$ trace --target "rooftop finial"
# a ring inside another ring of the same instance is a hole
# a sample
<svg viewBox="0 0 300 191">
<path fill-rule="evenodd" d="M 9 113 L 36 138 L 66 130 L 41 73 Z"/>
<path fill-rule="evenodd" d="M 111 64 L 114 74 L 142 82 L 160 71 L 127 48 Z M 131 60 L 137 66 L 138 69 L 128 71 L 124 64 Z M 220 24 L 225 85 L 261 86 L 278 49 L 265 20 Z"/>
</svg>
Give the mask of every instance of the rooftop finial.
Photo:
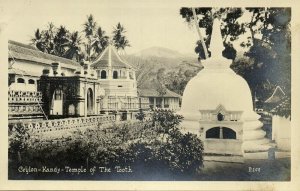
<svg viewBox="0 0 300 191">
<path fill-rule="evenodd" d="M 213 26 L 211 38 L 210 45 L 211 57 L 215 57 L 214 58 L 218 57 L 222 57 L 222 51 L 224 50 L 222 37 L 221 32 L 221 28 L 220 30 L 221 23 L 219 19 L 220 18 L 215 18 L 213 22 Z"/>
</svg>

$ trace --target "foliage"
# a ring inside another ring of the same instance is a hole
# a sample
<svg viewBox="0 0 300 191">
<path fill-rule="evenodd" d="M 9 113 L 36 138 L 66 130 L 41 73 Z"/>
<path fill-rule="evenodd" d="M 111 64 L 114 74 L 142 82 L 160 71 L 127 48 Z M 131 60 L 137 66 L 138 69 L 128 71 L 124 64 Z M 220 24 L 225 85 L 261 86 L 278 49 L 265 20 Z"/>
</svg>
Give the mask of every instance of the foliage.
<svg viewBox="0 0 300 191">
<path fill-rule="evenodd" d="M 119 50 L 122 49 L 123 51 L 126 47 L 130 46 L 129 42 L 125 35 L 123 34 L 127 32 L 126 31 L 124 27 L 125 26 L 122 26 L 119 22 L 114 29 L 113 33 L 113 37 L 114 45 L 118 51 Z"/>
<path fill-rule="evenodd" d="M 188 82 L 199 72 L 201 68 L 200 68 L 196 67 L 198 68 L 185 69 L 181 68 L 177 71 L 169 71 L 165 76 L 165 83 L 167 88 L 172 91 L 180 95 L 183 95 L 184 90 Z"/>
<path fill-rule="evenodd" d="M 29 140 L 31 137 L 29 131 L 30 130 L 23 125 L 22 123 L 18 124 L 12 128 L 9 138 L 9 154 L 10 158 L 15 159 L 13 160 L 18 160 L 18 162 L 21 162 L 22 158 L 21 159 L 21 154 L 27 151 L 27 150 L 30 145 Z"/>
<path fill-rule="evenodd" d="M 243 10 L 240 8 L 221 8 L 216 10 L 211 8 L 196 8 L 195 10 L 197 15 L 201 15 L 203 17 L 199 21 L 199 28 L 205 28 L 206 37 L 204 39 L 206 46 L 209 47 L 211 38 L 213 18 L 220 17 L 224 23 L 221 28 L 221 32 L 223 37 L 223 42 L 225 49 L 223 52 L 224 57 L 231 59 L 235 59 L 236 54 L 233 53 L 236 52 L 231 42 L 237 40 L 240 35 L 246 33 L 245 29 L 244 24 L 239 22 L 238 20 L 243 14 Z M 181 8 L 180 11 L 181 16 L 189 23 L 194 19 L 191 8 Z M 204 59 L 204 52 L 200 42 L 197 40 L 195 51 L 198 54 L 199 60 Z"/>
<path fill-rule="evenodd" d="M 74 59 L 80 63 L 83 59 L 89 61 L 94 61 L 103 51 L 107 47 L 110 42 L 105 30 L 99 26 L 95 20 L 94 16 L 91 14 L 87 16 L 87 20 L 83 24 L 83 32 L 82 30 L 83 37 L 79 31 L 70 32 L 66 27 L 62 25 L 57 28 L 53 23 L 49 23 L 47 28 L 45 30 L 35 29 L 34 36 L 31 40 L 32 44 L 36 46 L 40 50 L 43 52 L 70 59 Z M 128 40 L 124 34 L 126 32 L 123 26 L 119 22 L 117 26 L 114 30 L 112 42 L 117 49 L 121 49 L 123 50 L 130 45 Z"/>
<path fill-rule="evenodd" d="M 135 115 L 136 119 L 138 119 L 140 121 L 144 121 L 144 120 L 146 116 L 142 109 L 140 109 L 138 113 Z"/>
<path fill-rule="evenodd" d="M 24 149 L 22 165 L 58 167 L 71 166 L 75 167 L 104 166 L 113 168 L 118 165 L 122 166 L 130 166 L 135 173 L 134 176 L 143 179 L 148 179 L 154 175 L 164 174 L 172 174 L 172 176 L 198 176 L 201 168 L 203 165 L 203 160 L 202 156 L 203 148 L 202 142 L 198 139 L 196 135 L 188 134 L 182 134 L 179 129 L 179 125 L 183 117 L 175 114 L 170 111 L 154 111 L 152 119 L 141 122 L 129 122 L 118 124 L 113 124 L 109 127 L 105 127 L 101 124 L 95 128 L 75 131 L 70 136 L 66 136 L 62 138 L 51 138 L 42 136 L 37 139 L 30 139 L 26 151 Z M 16 173 L 17 164 L 15 158 L 10 158 L 10 172 Z M 10 153 L 19 148 L 14 146 L 14 142 L 10 140 Z M 16 140 L 16 134 L 11 133 L 11 140 Z M 21 137 L 23 133 L 19 133 Z"/>
</svg>

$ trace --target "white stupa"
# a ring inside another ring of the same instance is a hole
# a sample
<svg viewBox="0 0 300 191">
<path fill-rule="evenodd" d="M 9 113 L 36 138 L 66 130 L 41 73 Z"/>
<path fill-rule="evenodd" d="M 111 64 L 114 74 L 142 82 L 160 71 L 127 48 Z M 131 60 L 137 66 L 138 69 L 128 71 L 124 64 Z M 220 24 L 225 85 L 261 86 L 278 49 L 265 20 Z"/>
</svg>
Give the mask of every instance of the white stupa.
<svg viewBox="0 0 300 191">
<path fill-rule="evenodd" d="M 203 61 L 204 69 L 199 72 L 194 78 L 189 81 L 185 89 L 182 99 L 182 106 L 179 113 L 184 116 L 184 120 L 182 124 L 184 130 L 197 134 L 204 143 L 204 152 L 212 154 L 231 155 L 245 156 L 247 153 L 251 153 L 267 151 L 270 147 L 269 140 L 265 138 L 265 133 L 261 128 L 263 124 L 258 120 L 260 116 L 254 112 L 251 93 L 250 89 L 246 81 L 240 76 L 235 73 L 230 67 L 232 60 L 227 59 L 222 56 L 222 52 L 224 48 L 220 28 L 220 20 L 215 18 L 212 32 L 210 49 L 211 53 L 211 57 Z"/>
</svg>

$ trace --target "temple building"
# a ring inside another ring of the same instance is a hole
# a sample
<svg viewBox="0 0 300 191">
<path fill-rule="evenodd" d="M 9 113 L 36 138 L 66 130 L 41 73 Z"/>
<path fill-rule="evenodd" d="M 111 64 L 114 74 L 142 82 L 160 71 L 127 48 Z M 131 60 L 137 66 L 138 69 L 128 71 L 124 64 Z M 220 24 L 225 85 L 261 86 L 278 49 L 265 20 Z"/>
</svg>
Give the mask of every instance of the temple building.
<svg viewBox="0 0 300 191">
<path fill-rule="evenodd" d="M 44 101 L 43 103 L 42 92 L 38 91 L 38 82 L 44 70 L 48 70 L 50 72 L 49 75 L 53 75 L 52 62 L 61 63 L 57 71 L 60 76 L 67 76 L 72 75 L 81 68 L 80 64 L 74 61 L 56 56 L 44 53 L 35 48 L 31 46 L 9 40 L 8 43 L 8 114 L 8 118 L 10 121 L 22 119 L 43 119 L 47 117 L 43 109 Z"/>
<path fill-rule="evenodd" d="M 116 49 L 110 44 L 108 46 L 102 53 L 91 65 L 91 69 L 95 70 L 101 86 L 105 91 L 105 96 L 100 107 L 102 113 L 118 113 L 115 115 L 123 120 L 134 119 L 136 114 L 139 109 L 144 109 L 149 108 L 149 103 L 148 99 L 142 98 L 138 98 L 137 91 L 137 85 L 135 73 L 135 69 L 129 64 L 122 60 L 118 54 Z"/>
<path fill-rule="evenodd" d="M 44 103 L 43 106 L 45 112 L 47 116 L 56 118 L 57 117 L 68 117 L 91 116 L 100 114 L 100 103 L 105 93 L 104 89 L 101 87 L 100 83 L 92 70 L 88 70 L 88 65 L 86 64 L 83 65 L 83 71 L 78 71 L 74 74 L 70 76 L 58 75 L 54 74 L 58 74 L 59 63 L 52 63 L 52 72 L 51 72 L 47 69 L 43 70 L 43 75 L 40 77 L 38 89 L 42 94 Z M 49 75 L 51 73 L 55 75 Z"/>
<path fill-rule="evenodd" d="M 109 114 L 113 114 L 117 120 L 129 120 L 135 118 L 135 113 L 142 109 L 149 109 L 149 99 L 137 96 L 137 87 L 134 68 L 121 59 L 114 48 L 110 45 L 104 51 L 92 64 L 85 62 L 79 63 L 75 61 L 44 53 L 34 47 L 13 41 L 8 41 L 9 53 L 8 64 L 8 93 L 9 115 L 8 117 L 10 121 L 17 121 L 21 119 L 35 120 L 69 118 L 72 117 L 82 117 L 97 116 Z"/>
<path fill-rule="evenodd" d="M 144 84 L 143 86 L 138 88 L 138 94 L 140 97 L 149 99 L 149 104 L 151 109 L 166 109 L 170 110 L 177 111 L 180 109 L 180 104 L 181 96 L 165 87 L 162 88 L 160 83 L 155 80 L 153 80 L 148 83 Z"/>
<path fill-rule="evenodd" d="M 273 147 L 269 139 L 265 138 L 265 132 L 261 128 L 263 124 L 259 120 L 260 116 L 254 111 L 253 106 L 251 92 L 247 83 L 242 77 L 238 75 L 230 68 L 231 60 L 227 59 L 222 56 L 223 46 L 223 42 L 220 29 L 220 20 L 214 19 L 210 49 L 211 53 L 211 57 L 203 61 L 204 69 L 199 72 L 196 76 L 189 81 L 184 91 L 180 113 L 184 118 L 182 125 L 185 131 L 192 132 L 198 135 L 204 144 L 204 153 L 211 155 L 223 155 L 238 156 L 246 158 L 259 158 L 268 157 L 268 150 Z"/>
</svg>

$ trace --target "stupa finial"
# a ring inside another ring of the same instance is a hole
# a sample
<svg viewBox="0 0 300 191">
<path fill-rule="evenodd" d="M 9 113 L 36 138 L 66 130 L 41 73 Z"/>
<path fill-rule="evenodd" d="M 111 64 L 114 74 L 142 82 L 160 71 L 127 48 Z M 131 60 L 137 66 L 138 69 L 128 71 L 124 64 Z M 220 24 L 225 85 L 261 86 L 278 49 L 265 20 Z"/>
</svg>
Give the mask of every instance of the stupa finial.
<svg viewBox="0 0 300 191">
<path fill-rule="evenodd" d="M 221 23 L 219 19 L 220 18 L 215 18 L 213 22 L 213 26 L 211 38 L 210 45 L 211 57 L 215 57 L 214 58 L 218 57 L 222 57 L 222 52 L 224 49 L 222 37 L 221 32 L 221 28 L 220 30 Z"/>
</svg>

